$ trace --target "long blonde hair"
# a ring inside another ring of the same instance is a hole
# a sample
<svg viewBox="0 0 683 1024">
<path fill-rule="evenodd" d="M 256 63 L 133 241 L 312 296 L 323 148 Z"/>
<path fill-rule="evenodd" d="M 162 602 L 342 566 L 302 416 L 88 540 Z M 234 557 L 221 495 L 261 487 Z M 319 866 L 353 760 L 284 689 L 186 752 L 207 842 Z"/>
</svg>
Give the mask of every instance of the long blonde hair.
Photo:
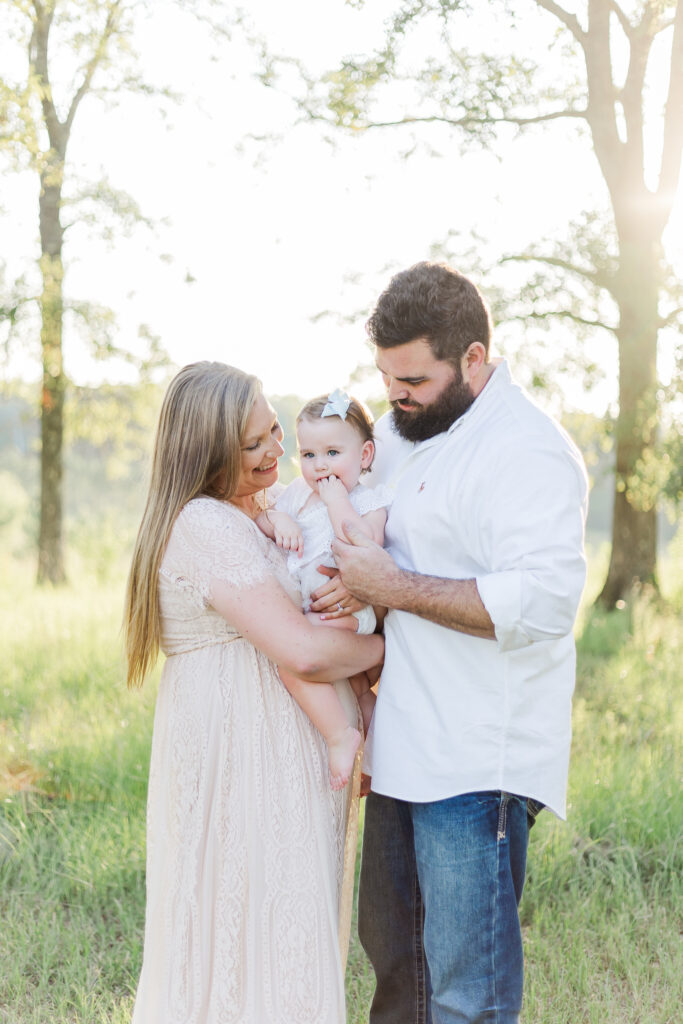
<svg viewBox="0 0 683 1024">
<path fill-rule="evenodd" d="M 158 598 L 158 573 L 175 519 L 185 504 L 203 492 L 228 501 L 237 489 L 241 464 L 240 444 L 253 403 L 261 391 L 260 380 L 236 368 L 215 362 L 199 362 L 184 367 L 171 382 L 163 401 L 155 440 L 149 491 L 134 550 L 125 599 L 124 626 L 128 686 L 141 685 L 158 657 L 160 638 L 160 618 Z"/>
</svg>

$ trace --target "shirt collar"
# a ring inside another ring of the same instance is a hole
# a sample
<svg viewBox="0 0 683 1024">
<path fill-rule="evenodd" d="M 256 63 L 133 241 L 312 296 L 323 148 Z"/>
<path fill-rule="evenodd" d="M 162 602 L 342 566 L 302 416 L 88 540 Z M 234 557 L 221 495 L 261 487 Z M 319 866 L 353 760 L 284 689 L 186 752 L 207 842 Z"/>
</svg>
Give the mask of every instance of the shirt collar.
<svg viewBox="0 0 683 1024">
<path fill-rule="evenodd" d="M 472 404 L 463 415 L 456 419 L 446 433 L 451 434 L 469 420 L 476 418 L 479 412 L 489 404 L 492 395 L 502 386 L 511 382 L 511 376 L 506 359 L 493 360 L 493 371 L 483 388 Z"/>
</svg>

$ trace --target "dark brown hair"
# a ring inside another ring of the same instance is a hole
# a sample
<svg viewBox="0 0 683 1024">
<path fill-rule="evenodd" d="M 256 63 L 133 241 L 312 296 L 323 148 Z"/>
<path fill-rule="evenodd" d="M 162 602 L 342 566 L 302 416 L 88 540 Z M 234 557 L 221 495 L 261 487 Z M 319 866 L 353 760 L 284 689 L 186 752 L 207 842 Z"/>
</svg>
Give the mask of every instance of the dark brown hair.
<svg viewBox="0 0 683 1024">
<path fill-rule="evenodd" d="M 456 270 L 444 264 L 425 262 L 419 263 L 395 275 L 380 297 L 366 327 L 370 339 L 378 348 L 391 348 L 423 338 L 427 340 L 435 358 L 457 364 L 473 342 L 482 342 L 488 356 L 491 334 L 491 323 L 489 313 L 481 294 L 472 282 Z"/>
</svg>

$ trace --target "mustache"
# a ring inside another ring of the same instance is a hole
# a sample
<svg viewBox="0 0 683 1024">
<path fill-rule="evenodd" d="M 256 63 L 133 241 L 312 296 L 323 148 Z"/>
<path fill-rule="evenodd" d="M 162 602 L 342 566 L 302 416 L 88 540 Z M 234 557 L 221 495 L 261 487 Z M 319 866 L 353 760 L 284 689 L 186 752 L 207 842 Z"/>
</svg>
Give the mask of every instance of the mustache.
<svg viewBox="0 0 683 1024">
<path fill-rule="evenodd" d="M 404 401 L 400 404 L 398 400 L 394 400 L 390 402 L 390 404 L 393 410 L 403 411 L 401 408 L 401 404 L 409 408 L 414 409 L 420 409 L 424 408 L 423 404 L 412 400 L 408 402 Z"/>
</svg>

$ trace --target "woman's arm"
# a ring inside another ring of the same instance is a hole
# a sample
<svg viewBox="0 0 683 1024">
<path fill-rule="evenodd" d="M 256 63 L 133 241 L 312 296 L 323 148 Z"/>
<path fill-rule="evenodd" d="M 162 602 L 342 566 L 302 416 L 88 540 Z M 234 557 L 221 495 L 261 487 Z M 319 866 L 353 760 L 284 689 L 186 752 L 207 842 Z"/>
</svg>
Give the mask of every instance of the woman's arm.
<svg viewBox="0 0 683 1024">
<path fill-rule="evenodd" d="M 270 576 L 267 580 L 251 587 L 234 588 L 227 583 L 214 579 L 211 584 L 211 605 L 251 643 L 272 660 L 298 677 L 315 682 L 330 682 L 350 676 L 380 662 L 384 652 L 384 641 L 379 635 L 361 636 L 347 631 L 312 625 L 275 579 Z"/>
</svg>

